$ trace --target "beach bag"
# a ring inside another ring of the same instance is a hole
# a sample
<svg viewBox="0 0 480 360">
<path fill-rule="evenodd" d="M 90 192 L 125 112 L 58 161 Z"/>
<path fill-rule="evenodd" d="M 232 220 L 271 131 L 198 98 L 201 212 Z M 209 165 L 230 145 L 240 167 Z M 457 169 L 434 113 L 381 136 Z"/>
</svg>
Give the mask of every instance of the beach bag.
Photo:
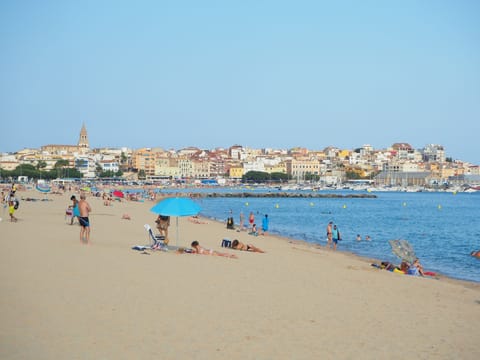
<svg viewBox="0 0 480 360">
<path fill-rule="evenodd" d="M 16 200 L 14 200 L 14 209 L 17 210 L 19 206 L 19 202 L 16 198 Z"/>
</svg>

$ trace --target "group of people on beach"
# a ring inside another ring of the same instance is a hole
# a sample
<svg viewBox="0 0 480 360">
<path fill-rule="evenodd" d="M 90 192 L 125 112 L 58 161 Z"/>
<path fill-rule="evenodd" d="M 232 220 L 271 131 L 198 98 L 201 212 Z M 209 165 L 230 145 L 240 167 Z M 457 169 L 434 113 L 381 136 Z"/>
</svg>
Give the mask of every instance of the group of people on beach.
<svg viewBox="0 0 480 360">
<path fill-rule="evenodd" d="M 249 226 L 246 228 L 245 221 L 245 216 L 243 212 L 244 211 L 240 211 L 239 220 L 239 226 L 237 231 L 243 231 L 248 230 L 248 234 L 254 236 L 263 235 L 267 235 L 269 230 L 270 220 L 268 214 L 264 214 L 262 221 L 261 232 L 258 231 L 256 222 L 255 221 L 255 216 L 253 211 L 249 212 L 248 221 Z M 231 209 L 226 221 L 227 229 L 235 230 L 234 222 L 233 213 Z"/>
<path fill-rule="evenodd" d="M 218 256 L 237 259 L 238 257 L 234 254 L 230 254 L 225 252 L 221 252 L 201 246 L 199 242 L 195 240 L 191 244 L 191 248 L 187 248 L 181 247 L 176 249 L 175 252 L 181 254 L 194 254 L 207 255 Z M 236 250 L 252 252 L 264 253 L 265 251 L 251 244 L 245 244 L 235 239 L 232 243 L 231 248 Z M 151 250 L 160 250 L 167 251 L 168 247 L 166 244 L 159 245 L 155 243 L 151 248 Z M 137 250 L 141 249 L 138 247 L 133 247 Z"/>
<path fill-rule="evenodd" d="M 418 276 L 435 275 L 434 273 L 425 271 L 418 258 L 416 258 L 410 263 L 404 259 L 399 266 L 397 266 L 387 261 L 381 262 L 381 265 L 372 264 L 372 266 L 394 272 L 410 275 Z"/>
<path fill-rule="evenodd" d="M 86 200 L 86 195 L 82 191 L 79 202 L 74 194 L 71 197 L 72 204 L 71 206 L 73 214 L 71 223 L 72 225 L 77 218 L 80 226 L 80 242 L 90 244 L 90 224 L 89 215 L 92 210 L 91 206 Z M 337 249 L 338 241 L 343 240 L 338 226 L 333 221 L 329 221 L 326 228 L 327 240 L 327 248 Z M 182 249 L 183 252 L 206 255 L 222 256 L 232 258 L 237 258 L 236 255 L 205 248 L 200 245 L 198 241 L 191 242 L 191 249 Z M 424 276 L 425 271 L 417 258 L 411 265 L 403 261 L 397 270 L 408 274 Z M 160 234 L 164 239 L 164 244 L 168 245 L 168 229 L 170 225 L 170 216 L 158 215 L 156 221 L 158 230 Z M 252 244 L 245 244 L 236 239 L 231 243 L 231 248 L 235 250 L 263 253 L 265 252 Z M 256 227 L 254 212 L 250 212 L 248 219 L 250 234 L 258 234 Z M 267 213 L 262 220 L 262 234 L 267 234 L 269 227 L 269 219 Z M 241 210 L 240 217 L 239 231 L 246 230 L 244 213 Z M 227 229 L 235 228 L 231 210 L 230 215 L 227 219 Z M 9 205 L 15 194 L 16 189 L 14 185 L 8 194 Z M 472 251 L 470 255 L 480 259 L 480 250 L 476 251 Z M 361 240 L 360 234 L 357 234 L 357 241 Z M 370 236 L 366 235 L 365 240 L 370 240 Z M 7 197 L 2 196 L 2 200 L 6 200 Z M 10 218 L 13 220 L 13 211 Z"/>
<path fill-rule="evenodd" d="M 327 225 L 326 234 L 327 232 L 327 248 L 332 248 L 332 244 L 333 246 L 333 250 L 336 250 L 337 248 L 338 241 L 342 240 L 340 231 L 339 230 L 336 224 L 334 224 L 332 220 Z"/>
<path fill-rule="evenodd" d="M 70 225 L 72 225 L 77 218 L 80 228 L 80 242 L 85 244 L 90 245 L 90 221 L 89 216 L 92 209 L 90 205 L 86 200 L 86 195 L 82 192 L 80 195 L 80 200 L 77 200 L 76 196 L 72 195 L 70 199 L 72 201 L 72 205 L 68 208 L 71 210 L 71 218 Z"/>
</svg>

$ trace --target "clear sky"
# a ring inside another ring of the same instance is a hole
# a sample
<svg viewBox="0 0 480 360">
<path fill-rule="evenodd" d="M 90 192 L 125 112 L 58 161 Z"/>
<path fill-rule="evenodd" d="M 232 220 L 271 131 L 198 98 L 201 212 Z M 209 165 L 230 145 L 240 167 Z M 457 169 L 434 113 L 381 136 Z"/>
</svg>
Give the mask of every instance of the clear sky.
<svg viewBox="0 0 480 360">
<path fill-rule="evenodd" d="M 445 145 L 447 156 L 480 164 L 480 1 L 474 0 L 364 0 L 313 1 L 250 0 L 94 1 L 1 0 L 0 8 L 0 152 L 52 144 L 76 144 L 82 124 L 86 125 L 91 147 L 161 147 L 166 149 L 193 146 L 209 149 L 237 144 L 257 148 L 290 148 L 298 146 L 318 150 L 330 145 L 351 150 L 368 143 L 377 149 L 386 148 L 396 142 L 407 142 L 417 149 L 431 143 Z"/>
</svg>

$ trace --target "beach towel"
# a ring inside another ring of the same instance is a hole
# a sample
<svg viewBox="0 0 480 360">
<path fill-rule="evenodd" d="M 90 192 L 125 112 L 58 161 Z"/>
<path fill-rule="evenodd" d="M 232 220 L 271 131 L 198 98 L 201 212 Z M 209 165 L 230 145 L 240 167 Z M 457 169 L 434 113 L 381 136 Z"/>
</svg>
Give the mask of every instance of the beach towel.
<svg viewBox="0 0 480 360">
<path fill-rule="evenodd" d="M 133 246 L 132 249 L 133 250 L 142 251 L 144 251 L 151 248 L 148 246 L 143 246 L 135 245 L 137 246 Z"/>
</svg>

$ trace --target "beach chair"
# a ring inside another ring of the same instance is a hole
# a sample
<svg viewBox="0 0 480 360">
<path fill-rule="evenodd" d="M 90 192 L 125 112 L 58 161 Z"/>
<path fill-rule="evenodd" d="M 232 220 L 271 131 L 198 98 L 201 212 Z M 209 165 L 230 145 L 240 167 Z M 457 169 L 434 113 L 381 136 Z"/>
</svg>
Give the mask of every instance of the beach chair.
<svg viewBox="0 0 480 360">
<path fill-rule="evenodd" d="M 166 246 L 166 244 L 164 242 L 165 238 L 164 236 L 156 235 L 154 233 L 152 229 L 149 224 L 145 224 L 144 227 L 147 232 L 148 240 L 150 244 L 151 241 L 151 248 L 156 248 L 160 246 Z"/>
</svg>

